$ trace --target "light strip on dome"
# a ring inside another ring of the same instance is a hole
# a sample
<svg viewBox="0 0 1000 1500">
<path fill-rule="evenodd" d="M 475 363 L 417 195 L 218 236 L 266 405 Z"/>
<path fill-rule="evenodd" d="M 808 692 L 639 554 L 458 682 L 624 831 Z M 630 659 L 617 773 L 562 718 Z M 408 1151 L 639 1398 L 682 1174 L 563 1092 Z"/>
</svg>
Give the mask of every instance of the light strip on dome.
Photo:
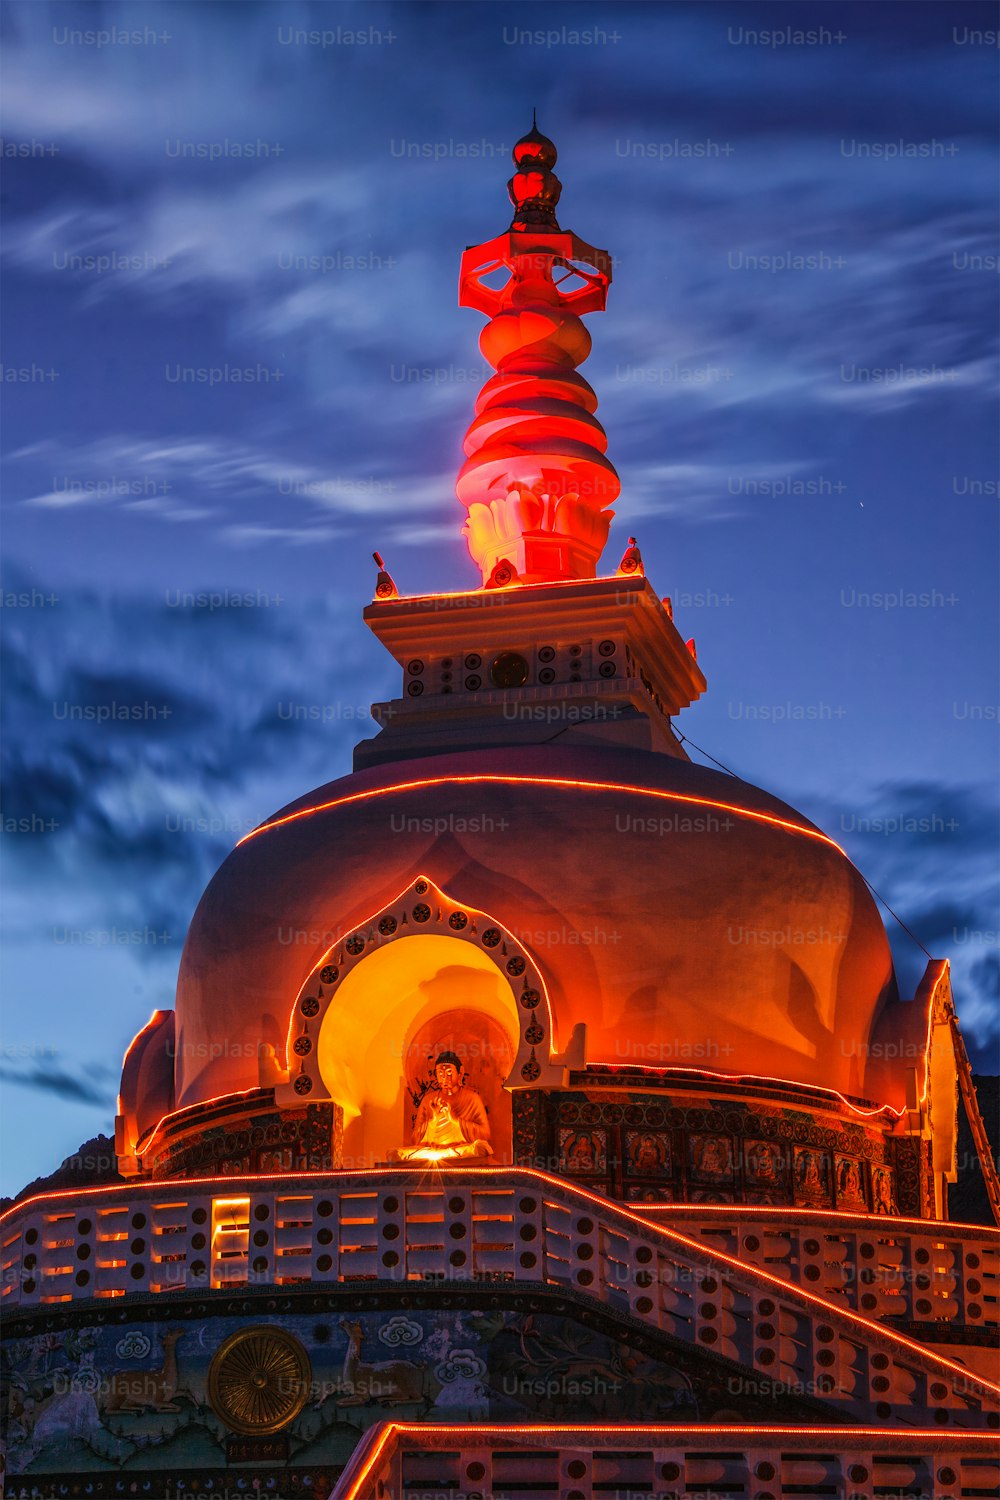
<svg viewBox="0 0 1000 1500">
<path fill-rule="evenodd" d="M 620 1069 L 631 1069 L 658 1076 L 678 1074 L 736 1082 L 757 1082 L 788 1086 L 793 1088 L 835 1097 L 847 1108 L 866 1117 L 888 1112 L 899 1119 L 905 1111 L 886 1105 L 864 1108 L 851 1102 L 848 1098 L 837 1090 L 764 1075 L 734 1074 L 702 1069 L 674 1068 L 640 1064 L 610 1064 L 595 1061 L 576 1071 L 616 1071 Z"/>
<path fill-rule="evenodd" d="M 921 1093 L 918 1101 L 918 1105 L 925 1105 L 929 1099 L 930 1087 L 931 1055 L 933 1036 L 935 1002 L 938 990 L 944 980 L 949 979 L 949 968 L 946 960 L 944 966 L 938 975 L 932 988 L 928 1003 L 927 1023 L 923 1061 L 924 1069 L 924 1075 Z"/>
<path fill-rule="evenodd" d="M 444 785 L 492 784 L 505 785 L 536 785 L 555 789 L 618 792 L 660 800 L 707 807 L 787 830 L 823 843 L 835 850 L 851 863 L 844 849 L 824 833 L 776 816 L 709 798 L 622 783 L 551 777 L 482 773 L 462 775 L 442 775 L 351 793 L 285 815 L 261 824 L 238 840 L 237 847 L 265 832 L 334 808 L 385 796 Z"/>
<path fill-rule="evenodd" d="M 135 1034 L 128 1046 L 122 1060 L 122 1074 L 124 1080 L 124 1072 L 130 1058 L 141 1039 L 154 1024 L 158 1015 L 165 1013 L 159 1008 L 155 1008 L 147 1021 Z M 116 1113 L 120 1115 L 124 1114 L 121 1093 L 119 1092 L 116 1103 Z"/>
<path fill-rule="evenodd" d="M 136 1156 L 148 1154 L 156 1135 L 164 1124 L 178 1116 L 189 1114 L 193 1115 L 220 1103 L 239 1100 L 251 1094 L 266 1092 L 259 1085 L 252 1088 L 218 1095 L 164 1114 L 153 1127 L 147 1129 L 136 1141 L 134 1152 Z"/>
</svg>

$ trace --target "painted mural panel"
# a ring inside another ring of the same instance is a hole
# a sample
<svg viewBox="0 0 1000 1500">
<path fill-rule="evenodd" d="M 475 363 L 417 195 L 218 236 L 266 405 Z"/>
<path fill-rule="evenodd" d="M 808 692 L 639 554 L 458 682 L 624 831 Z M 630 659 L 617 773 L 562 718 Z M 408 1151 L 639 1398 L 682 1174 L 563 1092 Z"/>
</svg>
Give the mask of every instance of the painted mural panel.
<svg viewBox="0 0 1000 1500">
<path fill-rule="evenodd" d="M 562 1315 L 491 1308 L 477 1311 L 432 1309 L 322 1316 L 297 1313 L 278 1319 L 221 1316 L 184 1322 L 132 1322 L 127 1326 L 87 1325 L 10 1341 L 4 1349 L 7 1459 L 11 1477 L 164 1470 L 182 1474 L 258 1458 L 272 1464 L 331 1465 L 346 1463 L 365 1427 L 388 1417 L 442 1421 L 693 1419 L 699 1407 L 690 1371 L 666 1364 Z M 210 1400 L 209 1371 L 219 1346 L 247 1325 L 280 1328 L 301 1342 L 312 1372 L 306 1401 L 292 1422 L 276 1435 L 247 1441 L 220 1419 Z"/>
</svg>

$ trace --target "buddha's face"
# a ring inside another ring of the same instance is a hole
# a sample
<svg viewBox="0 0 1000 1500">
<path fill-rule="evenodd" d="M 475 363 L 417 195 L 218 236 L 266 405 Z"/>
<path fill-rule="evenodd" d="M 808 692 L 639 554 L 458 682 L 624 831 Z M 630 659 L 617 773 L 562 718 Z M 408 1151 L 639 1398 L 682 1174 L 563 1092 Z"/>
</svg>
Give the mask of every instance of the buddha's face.
<svg viewBox="0 0 1000 1500">
<path fill-rule="evenodd" d="M 458 1086 L 458 1073 L 456 1067 L 451 1062 L 443 1062 L 436 1065 L 435 1071 L 438 1084 L 443 1089 L 451 1090 Z"/>
</svg>

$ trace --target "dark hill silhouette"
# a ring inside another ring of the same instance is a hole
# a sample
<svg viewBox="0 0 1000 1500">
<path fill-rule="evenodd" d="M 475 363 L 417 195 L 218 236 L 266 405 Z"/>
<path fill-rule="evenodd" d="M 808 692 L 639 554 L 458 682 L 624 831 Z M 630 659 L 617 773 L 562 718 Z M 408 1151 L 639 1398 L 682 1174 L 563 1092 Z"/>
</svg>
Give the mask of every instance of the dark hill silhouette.
<svg viewBox="0 0 1000 1500">
<path fill-rule="evenodd" d="M 5 1209 L 15 1202 L 44 1192 L 100 1184 L 106 1184 L 124 1181 L 118 1171 L 113 1139 L 99 1133 L 93 1138 L 81 1144 L 77 1151 L 66 1158 L 56 1170 L 46 1176 L 38 1177 L 19 1191 L 13 1199 L 8 1197 L 0 1200 L 0 1209 Z"/>
</svg>

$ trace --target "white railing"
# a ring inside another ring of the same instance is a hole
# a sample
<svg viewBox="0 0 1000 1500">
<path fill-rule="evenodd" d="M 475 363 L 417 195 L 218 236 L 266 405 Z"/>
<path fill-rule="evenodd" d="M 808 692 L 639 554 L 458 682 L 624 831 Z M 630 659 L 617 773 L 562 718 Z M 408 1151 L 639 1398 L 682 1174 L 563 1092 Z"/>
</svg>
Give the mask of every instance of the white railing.
<svg viewBox="0 0 1000 1500">
<path fill-rule="evenodd" d="M 1000 1327 L 1000 1237 L 993 1228 L 801 1210 L 642 1204 L 631 1206 L 653 1223 L 663 1225 L 819 1295 L 835 1305 L 857 1311 L 872 1319 L 935 1323 L 989 1329 Z"/>
<path fill-rule="evenodd" d="M 158 1182 L 53 1195 L 20 1205 L 3 1219 L 4 1293 L 6 1309 L 48 1306 L 82 1299 L 356 1282 L 508 1283 L 561 1289 L 743 1366 L 748 1392 L 781 1389 L 823 1400 L 861 1420 L 902 1419 L 915 1408 L 933 1411 L 941 1426 L 981 1427 L 998 1405 L 996 1388 L 924 1346 L 825 1296 L 822 1277 L 809 1277 L 807 1267 L 831 1256 L 822 1246 L 793 1285 L 786 1256 L 773 1271 L 763 1241 L 751 1266 L 693 1231 L 656 1226 L 640 1213 L 549 1175 L 522 1168 L 456 1168 L 432 1173 L 392 1169 L 364 1173 Z M 996 1243 L 984 1229 L 982 1246 Z"/>
<path fill-rule="evenodd" d="M 848 1496 L 858 1500 L 899 1493 L 917 1500 L 953 1500 L 957 1496 L 995 1496 L 1000 1475 L 1000 1456 L 995 1438 L 912 1429 L 807 1428 L 630 1426 L 575 1428 L 566 1425 L 462 1427 L 384 1423 L 368 1430 L 333 1491 L 330 1500 L 426 1500 L 447 1495 L 457 1500 L 517 1494 L 518 1500 L 602 1500 L 658 1496 L 665 1500 L 695 1495 L 701 1500 L 774 1500 L 774 1496 Z"/>
</svg>

